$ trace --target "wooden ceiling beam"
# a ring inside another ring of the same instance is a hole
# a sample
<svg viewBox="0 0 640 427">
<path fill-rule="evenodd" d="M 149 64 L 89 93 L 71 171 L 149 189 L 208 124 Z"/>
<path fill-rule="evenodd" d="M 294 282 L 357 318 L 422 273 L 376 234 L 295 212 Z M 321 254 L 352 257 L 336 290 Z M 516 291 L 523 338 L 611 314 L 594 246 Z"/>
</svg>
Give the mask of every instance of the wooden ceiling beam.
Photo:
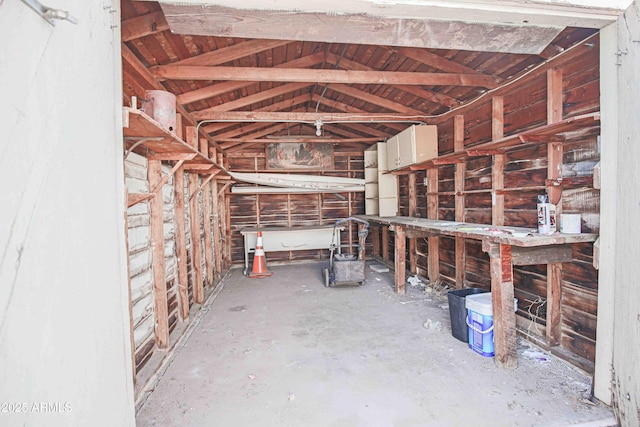
<svg viewBox="0 0 640 427">
<path fill-rule="evenodd" d="M 123 21 L 121 25 L 121 34 L 122 42 L 127 42 L 153 34 L 159 33 L 164 31 L 169 30 L 169 25 L 166 20 L 162 11 L 159 11 L 147 14 Z"/>
<path fill-rule="evenodd" d="M 216 84 L 182 94 L 177 96 L 177 101 L 179 105 L 184 105 L 227 93 L 236 90 L 251 86 L 257 82 L 243 82 L 230 81 L 222 83 Z M 315 54 L 310 55 L 278 65 L 273 68 L 292 67 L 298 67 L 302 68 L 316 65 L 324 61 L 324 53 L 320 52 Z"/>
<path fill-rule="evenodd" d="M 456 99 L 445 94 L 429 91 L 416 86 L 406 85 L 393 85 L 394 87 L 403 91 L 432 102 L 438 104 L 451 108 L 456 107 L 462 103 Z M 373 68 L 352 60 L 345 58 L 341 58 L 337 55 L 333 53 L 327 53 L 327 62 L 335 65 L 339 64 L 343 68 L 351 70 L 370 71 L 374 70 Z"/>
<path fill-rule="evenodd" d="M 171 66 L 214 66 L 236 60 L 245 57 L 292 43 L 290 40 L 272 40 L 254 39 L 218 49 L 172 63 Z M 153 73 L 156 66 L 150 69 Z"/>
<path fill-rule="evenodd" d="M 281 111 L 285 109 L 292 108 L 302 103 L 310 101 L 310 97 L 309 94 L 305 94 L 289 99 L 288 99 L 253 111 Z M 235 129 L 223 134 L 215 135 L 214 139 L 223 138 L 229 138 L 237 136 L 240 133 L 247 133 L 239 129 Z M 213 132 L 223 130 L 223 127 L 205 126 L 201 127 L 207 132 L 211 134 Z M 232 123 L 232 127 L 238 123 Z M 255 129 L 261 128 L 258 125 Z"/>
<path fill-rule="evenodd" d="M 463 73 L 428 73 L 384 71 L 367 71 L 324 69 L 275 68 L 255 67 L 196 66 L 179 65 L 172 64 L 153 67 L 150 72 L 158 79 L 181 80 L 247 81 L 256 82 L 301 82 L 324 83 L 357 84 L 412 85 L 435 86 L 459 86 L 482 87 L 489 89 L 495 88 L 498 83 L 494 77 L 484 75 Z"/>
<path fill-rule="evenodd" d="M 293 136 L 280 139 L 266 138 L 233 138 L 217 139 L 217 141 L 221 143 L 232 142 L 236 142 L 258 144 L 287 143 L 364 143 L 371 143 L 380 141 L 380 138 L 367 138 L 363 137 L 355 138 L 329 138 L 321 136 L 319 137 L 302 137 L 291 135 Z"/>
<path fill-rule="evenodd" d="M 310 86 L 314 83 L 290 83 L 279 86 L 266 90 L 232 101 L 213 107 L 208 108 L 194 113 L 192 114 L 200 116 L 203 114 L 208 114 L 225 111 L 229 111 L 248 106 L 252 104 L 300 90 Z"/>
<path fill-rule="evenodd" d="M 320 101 L 321 104 L 335 109 L 343 112 L 354 113 L 367 113 L 366 111 L 353 107 L 347 104 L 332 100 L 328 99 L 325 97 L 320 98 L 320 95 L 314 94 L 312 98 L 312 102 L 316 102 Z M 370 135 L 381 136 L 385 137 L 389 135 L 378 131 L 367 127 L 363 125 L 358 125 L 356 128 L 354 124 L 351 124 L 350 127 Z M 406 128 L 399 124 L 388 123 L 384 125 L 395 130 L 401 131 Z M 366 127 L 367 131 L 363 132 Z"/>
<path fill-rule="evenodd" d="M 350 122 L 367 123 L 390 122 L 396 121 L 405 122 L 411 120 L 418 122 L 424 122 L 432 119 L 431 116 L 418 114 L 404 115 L 397 113 L 361 113 L 357 114 L 349 113 L 307 112 L 266 112 L 244 111 L 201 111 L 197 112 L 193 112 L 192 116 L 198 120 L 214 119 L 225 121 L 250 122 L 258 121 L 271 122 L 282 122 L 313 123 L 320 118 L 324 122 Z"/>
<path fill-rule="evenodd" d="M 400 47 L 396 48 L 387 48 L 401 55 L 412 59 L 416 61 L 448 73 L 474 74 L 488 77 L 498 83 L 504 81 L 501 78 L 481 73 L 474 69 L 450 60 L 441 56 L 424 49 L 419 49 L 408 47 Z"/>
<path fill-rule="evenodd" d="M 334 84 L 329 87 L 332 90 L 361 100 L 398 113 L 424 116 L 423 112 L 389 100 L 352 87 L 347 85 L 339 84 Z"/>
</svg>

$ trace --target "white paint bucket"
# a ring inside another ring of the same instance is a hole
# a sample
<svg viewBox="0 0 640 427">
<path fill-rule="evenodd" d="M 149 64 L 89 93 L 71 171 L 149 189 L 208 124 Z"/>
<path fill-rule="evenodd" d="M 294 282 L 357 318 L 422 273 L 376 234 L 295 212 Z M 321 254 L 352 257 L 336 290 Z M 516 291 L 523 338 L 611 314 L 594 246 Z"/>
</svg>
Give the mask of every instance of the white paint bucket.
<svg viewBox="0 0 640 427">
<path fill-rule="evenodd" d="M 562 214 L 560 220 L 560 229 L 561 233 L 568 234 L 581 234 L 581 214 Z"/>
</svg>

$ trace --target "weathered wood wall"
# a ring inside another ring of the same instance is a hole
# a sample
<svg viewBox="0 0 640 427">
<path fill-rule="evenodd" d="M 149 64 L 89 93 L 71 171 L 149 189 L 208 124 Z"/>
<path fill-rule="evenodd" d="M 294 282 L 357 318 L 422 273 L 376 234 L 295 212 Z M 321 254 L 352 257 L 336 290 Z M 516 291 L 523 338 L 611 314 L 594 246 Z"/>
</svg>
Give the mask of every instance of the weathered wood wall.
<svg viewBox="0 0 640 427">
<path fill-rule="evenodd" d="M 244 262 L 244 241 L 240 232 L 243 228 L 261 226 L 301 227 L 306 226 L 332 224 L 338 219 L 364 213 L 364 193 L 359 193 L 288 194 L 230 194 L 231 247 L 232 261 L 237 264 Z M 364 152 L 343 151 L 336 147 L 334 154 L 334 170 L 321 171 L 321 175 L 364 179 Z M 253 148 L 228 155 L 230 168 L 235 171 L 252 172 L 265 172 L 265 148 Z M 322 259 L 327 258 L 329 251 L 324 250 L 269 252 L 266 260 L 276 262 Z M 357 243 L 357 225 L 350 223 L 346 232 L 342 233 L 342 244 Z M 311 175 L 320 172 L 304 172 Z"/>
<path fill-rule="evenodd" d="M 597 271 L 592 267 L 593 256 L 592 245 L 585 244 L 574 247 L 575 262 L 563 264 L 560 348 L 587 360 L 586 367 L 594 360 L 597 292 Z M 599 191 L 593 188 L 593 168 L 600 158 L 597 139 L 598 128 L 594 127 L 569 134 L 563 144 L 561 181 L 562 197 L 558 208 L 565 213 L 581 213 L 583 232 L 599 232 Z M 504 189 L 498 193 L 504 196 L 504 225 L 537 227 L 536 196 L 545 193 L 548 183 L 547 143 L 542 142 L 509 149 L 504 154 Z M 464 197 L 464 221 L 485 224 L 492 224 L 492 155 L 481 157 L 469 157 L 464 163 L 464 191 L 456 194 L 455 181 L 456 165 L 438 165 L 438 219 L 455 220 L 456 197 Z M 553 62 L 553 68 L 562 72 L 562 119 L 599 111 L 599 51 L 597 38 Z M 515 134 L 547 124 L 547 75 L 544 69 L 511 86 L 508 91 L 501 93 L 504 101 L 504 136 Z M 546 321 L 547 269 L 545 265 L 514 268 L 515 295 L 519 300 L 519 325 L 529 333 L 544 338 Z M 469 148 L 492 140 L 492 109 L 491 96 L 460 113 L 464 116 L 464 147 Z M 464 286 L 490 288 L 489 257 L 482 251 L 479 242 L 467 241 L 465 245 L 465 257 Z M 455 260 L 456 248 L 454 239 L 441 238 L 439 248 L 440 279 L 455 286 L 456 275 Z M 454 128 L 453 114 L 439 122 L 439 155 L 453 152 Z M 427 269 L 426 258 L 418 257 L 419 269 Z M 401 189 L 406 186 L 407 178 L 400 177 Z M 416 192 L 424 192 L 418 178 Z M 403 200 L 401 205 L 403 209 L 408 202 Z"/>
</svg>

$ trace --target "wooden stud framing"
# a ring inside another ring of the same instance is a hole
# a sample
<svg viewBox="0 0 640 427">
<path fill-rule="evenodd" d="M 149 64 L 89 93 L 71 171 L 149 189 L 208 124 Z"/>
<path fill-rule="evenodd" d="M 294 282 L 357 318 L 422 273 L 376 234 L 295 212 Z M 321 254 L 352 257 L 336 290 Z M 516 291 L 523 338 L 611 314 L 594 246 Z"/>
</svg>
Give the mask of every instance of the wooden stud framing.
<svg viewBox="0 0 640 427">
<path fill-rule="evenodd" d="M 201 304 L 204 302 L 204 294 L 202 268 L 201 242 L 200 229 L 200 218 L 198 198 L 197 195 L 189 200 L 190 208 L 190 223 L 191 239 L 192 261 L 193 295 L 194 303 Z M 188 174 L 188 186 L 190 195 L 197 190 L 198 186 L 198 175 L 194 174 Z"/>
<path fill-rule="evenodd" d="M 493 156 L 492 175 L 492 223 L 495 225 L 504 225 L 504 194 L 500 191 L 504 189 L 504 154 L 496 154 Z M 497 96 L 492 98 L 492 140 L 495 141 L 504 137 L 504 101 L 502 96 Z"/>
<path fill-rule="evenodd" d="M 372 247 L 373 255 L 376 256 L 381 256 L 380 247 L 380 227 L 376 226 L 370 228 L 370 232 L 372 243 Z"/>
<path fill-rule="evenodd" d="M 414 172 L 409 175 L 409 216 L 414 218 L 417 214 L 417 205 L 416 182 L 416 176 Z M 409 269 L 412 274 L 417 274 L 417 243 L 415 237 L 411 237 L 409 240 Z"/>
<path fill-rule="evenodd" d="M 167 292 L 165 272 L 164 242 L 163 202 L 161 197 L 155 197 L 150 201 L 151 217 L 150 221 L 151 229 L 151 242 L 154 285 L 153 284 L 156 322 L 155 327 L 155 338 L 157 347 L 163 349 L 167 348 L 169 343 L 168 309 L 167 300 Z M 161 162 L 156 160 L 150 160 L 148 163 L 148 178 L 150 187 L 154 187 L 162 180 Z"/>
<path fill-rule="evenodd" d="M 464 195 L 465 185 L 466 163 L 455 163 L 455 207 L 455 221 L 465 222 L 465 197 Z M 466 261 L 465 239 L 462 237 L 455 237 L 455 263 L 456 289 L 464 288 Z M 464 115 L 454 115 L 454 152 L 464 152 Z"/>
<path fill-rule="evenodd" d="M 382 250 L 381 255 L 384 260 L 389 260 L 389 231 L 388 227 L 384 226 L 382 228 Z"/>
<path fill-rule="evenodd" d="M 176 248 L 178 260 L 178 297 L 180 309 L 180 313 L 182 320 L 187 320 L 189 316 L 188 276 L 187 261 L 187 248 L 186 235 L 185 212 L 184 174 L 183 168 L 179 168 L 176 172 L 174 178 L 175 207 L 176 229 Z"/>
<path fill-rule="evenodd" d="M 554 346 L 560 344 L 562 316 L 561 310 L 562 298 L 562 275 L 563 267 L 561 262 L 547 263 L 547 302 L 546 335 L 548 344 Z M 563 116 L 562 104 L 563 98 L 563 74 L 561 69 L 554 68 L 547 71 L 547 119 L 548 125 L 562 120 Z M 548 162 L 547 177 L 550 182 L 557 181 L 562 175 L 563 149 L 562 143 L 553 141 L 547 144 Z M 556 219 L 562 213 L 562 190 L 561 186 L 547 185 L 547 192 L 551 203 L 556 204 Z"/>
<path fill-rule="evenodd" d="M 221 229 L 219 207 L 218 180 L 215 179 L 211 181 L 212 199 L 213 232 L 213 245 L 215 269 L 214 274 L 215 279 L 214 282 L 220 279 L 222 268 Z"/>
<path fill-rule="evenodd" d="M 196 132 L 196 127 L 194 126 L 186 126 L 185 129 L 186 140 L 185 142 L 197 150 L 199 149 L 199 143 L 198 138 Z"/>
<path fill-rule="evenodd" d="M 438 168 L 432 168 L 427 170 L 427 217 L 430 219 L 438 219 Z M 439 238 L 435 236 L 430 236 L 428 239 L 428 274 L 430 283 L 436 283 L 439 278 Z"/>
<path fill-rule="evenodd" d="M 395 279 L 396 293 L 400 295 L 405 295 L 406 268 L 406 235 L 404 227 L 400 226 L 395 226 L 393 230 L 395 234 Z"/>
<path fill-rule="evenodd" d="M 206 281 L 208 286 L 211 287 L 214 285 L 213 270 L 214 272 L 213 261 L 213 248 L 211 216 L 212 205 L 211 198 L 211 191 L 210 182 L 207 182 L 204 187 L 202 192 L 203 196 L 204 235 L 205 245 L 204 250 L 205 254 L 206 276 Z"/>
</svg>

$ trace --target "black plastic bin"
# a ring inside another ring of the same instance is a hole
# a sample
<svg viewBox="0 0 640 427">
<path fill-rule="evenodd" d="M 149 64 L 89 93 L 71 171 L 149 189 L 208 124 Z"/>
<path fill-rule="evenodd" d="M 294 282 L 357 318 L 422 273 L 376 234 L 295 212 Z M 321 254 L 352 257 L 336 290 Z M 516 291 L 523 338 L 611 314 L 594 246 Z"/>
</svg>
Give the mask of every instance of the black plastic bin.
<svg viewBox="0 0 640 427">
<path fill-rule="evenodd" d="M 465 297 L 469 295 L 488 292 L 490 291 L 478 288 L 467 288 L 465 289 L 449 291 L 448 294 L 448 300 L 451 324 L 451 329 L 453 337 L 463 342 L 468 343 L 468 328 L 466 323 L 467 313 L 465 305 Z"/>
</svg>

